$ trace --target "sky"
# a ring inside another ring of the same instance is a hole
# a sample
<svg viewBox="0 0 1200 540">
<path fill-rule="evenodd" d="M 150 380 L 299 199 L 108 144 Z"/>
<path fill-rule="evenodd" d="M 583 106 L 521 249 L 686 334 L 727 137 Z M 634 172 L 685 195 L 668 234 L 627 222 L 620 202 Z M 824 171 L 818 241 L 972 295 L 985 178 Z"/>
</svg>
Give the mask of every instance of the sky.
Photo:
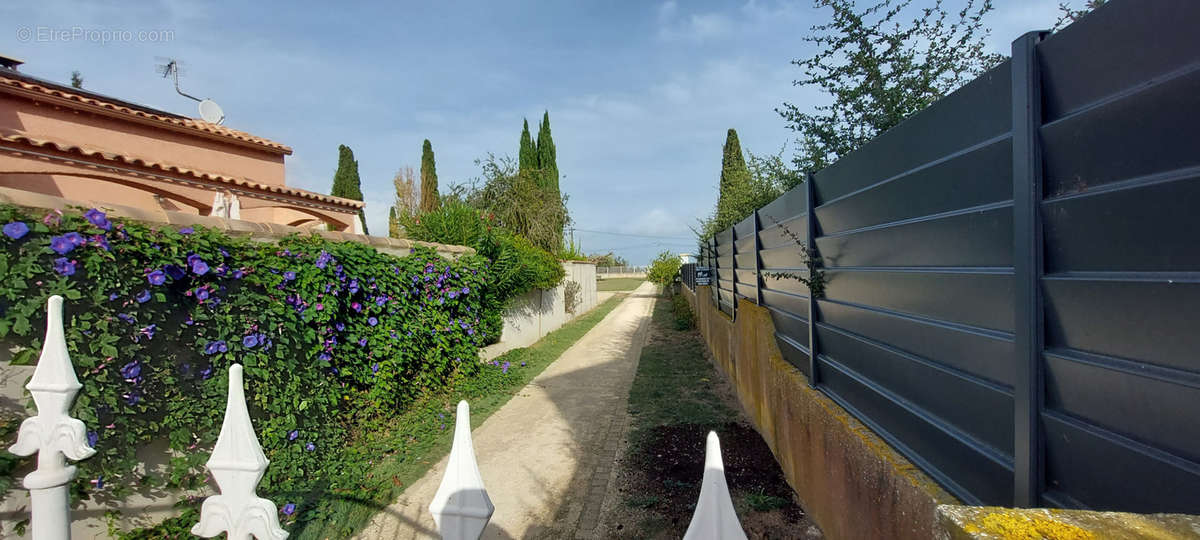
<svg viewBox="0 0 1200 540">
<path fill-rule="evenodd" d="M 134 2 L 44 0 L 0 3 L 0 54 L 25 60 L 21 72 L 64 83 L 79 69 L 86 89 L 196 118 L 196 104 L 180 96 L 154 70 L 165 56 L 182 61 L 184 92 L 218 101 L 226 113 L 225 125 L 287 144 L 295 150 L 286 160 L 288 186 L 329 193 L 340 143 L 352 148 L 359 165 L 370 232 L 384 235 L 394 173 L 407 165 L 419 170 L 422 140 L 432 141 L 441 187 L 467 183 L 480 175 L 476 161 L 491 154 L 515 157 L 523 118 L 535 133 L 543 111 L 549 111 L 561 178 L 578 242 L 587 253 L 614 251 L 633 264 L 645 264 L 661 251 L 692 252 L 696 245 L 691 229 L 715 204 L 726 130 L 736 128 L 743 148 L 758 154 L 791 153 L 792 134 L 775 110 L 785 101 L 804 107 L 822 101 L 818 92 L 791 84 L 803 74 L 790 61 L 814 53 L 802 38 L 828 15 L 808 1 L 519 1 L 346 3 L 297 1 L 288 3 L 157 0 Z M 1007 54 L 1012 40 L 1029 30 L 1053 26 L 1059 0 L 994 0 L 989 49 Z"/>
</svg>

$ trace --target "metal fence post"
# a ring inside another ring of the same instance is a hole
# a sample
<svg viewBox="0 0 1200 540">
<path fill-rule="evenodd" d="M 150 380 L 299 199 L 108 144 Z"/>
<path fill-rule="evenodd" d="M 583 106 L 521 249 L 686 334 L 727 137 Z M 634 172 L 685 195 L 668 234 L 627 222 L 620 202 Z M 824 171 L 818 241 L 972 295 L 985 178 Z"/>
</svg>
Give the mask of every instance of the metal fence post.
<svg viewBox="0 0 1200 540">
<path fill-rule="evenodd" d="M 219 494 L 207 497 L 202 504 L 199 520 L 191 529 L 192 534 L 210 539 L 224 532 L 228 538 L 249 538 L 283 540 L 289 535 L 279 524 L 277 506 L 268 499 L 257 497 L 255 489 L 269 463 L 264 454 L 250 419 L 243 389 L 243 368 L 241 364 L 232 364 L 229 369 L 226 408 L 222 426 L 212 453 L 206 465 L 218 485 Z"/>
<path fill-rule="evenodd" d="M 69 540 L 71 524 L 68 487 L 77 474 L 76 467 L 66 464 L 66 459 L 81 460 L 92 456 L 96 451 L 90 446 L 84 422 L 69 415 L 70 406 L 81 387 L 68 354 L 62 323 L 62 297 L 54 294 L 47 301 L 47 326 L 43 348 L 33 375 L 26 387 L 30 392 L 37 407 L 38 414 L 23 421 L 19 429 L 16 443 L 9 450 L 12 454 L 27 456 L 37 453 L 37 469 L 25 476 L 23 484 L 30 492 L 32 538 L 36 540 Z"/>
<path fill-rule="evenodd" d="M 818 369 L 818 360 L 819 350 L 815 325 L 818 311 L 815 298 L 810 287 L 808 297 L 808 339 L 810 360 L 809 365 L 809 382 L 811 387 L 815 387 L 819 384 Z M 815 195 L 814 176 L 810 171 L 806 176 L 805 182 L 806 186 L 806 235 L 804 248 L 807 252 L 805 258 L 811 257 L 816 253 L 815 238 L 816 221 L 814 211 L 815 206 L 814 199 Z M 813 279 L 813 274 L 810 269 L 809 279 Z"/>
<path fill-rule="evenodd" d="M 732 294 L 731 299 L 731 317 L 736 320 L 738 289 L 737 290 L 738 280 L 737 250 L 736 243 L 737 239 L 736 234 L 736 224 L 730 227 L 729 231 L 731 242 L 731 263 L 732 269 L 731 274 L 732 278 L 731 280 L 732 284 L 731 289 Z"/>
<path fill-rule="evenodd" d="M 755 263 L 754 270 L 755 274 L 756 296 L 755 304 L 763 306 L 762 286 L 761 265 L 760 253 L 761 251 L 761 243 L 759 235 L 761 228 L 761 224 L 759 211 L 757 208 L 753 214 L 754 243 Z"/>
<path fill-rule="evenodd" d="M 1041 85 L 1036 46 L 1046 32 L 1034 31 L 1025 34 L 1012 43 L 1012 131 L 1013 187 L 1015 327 L 1014 442 L 1014 505 L 1022 507 L 1038 506 L 1044 480 L 1044 452 L 1040 422 L 1043 405 L 1043 366 L 1042 355 L 1044 335 L 1041 282 L 1043 270 L 1042 227 L 1040 205 L 1042 198 L 1042 158 L 1038 131 L 1042 121 L 1041 100 Z"/>
</svg>

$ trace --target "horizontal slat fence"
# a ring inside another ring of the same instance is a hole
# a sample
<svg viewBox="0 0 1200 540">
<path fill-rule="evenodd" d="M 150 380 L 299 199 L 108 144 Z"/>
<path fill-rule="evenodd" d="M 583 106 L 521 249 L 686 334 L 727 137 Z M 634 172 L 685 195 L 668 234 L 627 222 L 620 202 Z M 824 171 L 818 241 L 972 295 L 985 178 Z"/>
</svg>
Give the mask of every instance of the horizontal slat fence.
<svg viewBox="0 0 1200 540">
<path fill-rule="evenodd" d="M 1200 506 L 1200 336 L 1200 155 L 1200 49 L 1191 25 L 1200 18 L 1200 3 L 1165 0 L 1116 0 L 1055 35 L 1031 33 L 1013 43 L 1013 57 L 707 241 L 698 264 L 714 268 L 714 302 L 732 316 L 739 296 L 770 310 L 782 355 L 821 389 L 966 503 L 1159 512 L 1195 512 Z M 799 280 L 766 276 L 767 272 L 809 276 L 796 237 L 814 245 L 825 274 L 825 294 L 816 300 Z"/>
</svg>

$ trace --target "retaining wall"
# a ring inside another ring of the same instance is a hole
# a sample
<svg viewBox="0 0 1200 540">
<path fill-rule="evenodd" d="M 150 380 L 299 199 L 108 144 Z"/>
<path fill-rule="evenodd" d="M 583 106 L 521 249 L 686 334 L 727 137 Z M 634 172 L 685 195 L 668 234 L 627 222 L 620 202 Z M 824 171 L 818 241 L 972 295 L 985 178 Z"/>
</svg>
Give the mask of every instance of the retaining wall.
<svg viewBox="0 0 1200 540">
<path fill-rule="evenodd" d="M 743 408 L 771 449 L 806 512 L 830 539 L 915 539 L 962 540 L 1016 538 L 1077 538 L 1081 539 L 1200 538 L 1200 516 L 1177 514 L 1141 514 L 1051 509 L 1022 509 L 963 505 L 917 467 L 829 397 L 810 387 L 804 374 L 785 361 L 774 338 L 775 327 L 768 310 L 739 297 L 734 321 L 713 302 L 709 286 L 697 286 L 694 292 L 683 286 L 681 292 L 691 305 L 717 368 L 731 383 Z"/>
<path fill-rule="evenodd" d="M 598 302 L 597 290 L 596 266 L 592 262 L 564 261 L 563 266 L 566 273 L 562 284 L 553 289 L 531 291 L 515 301 L 505 314 L 503 320 L 503 330 L 500 342 L 481 349 L 480 356 L 482 360 L 490 360 L 510 350 L 531 345 L 549 333 L 596 306 Z M 579 283 L 579 289 L 571 311 L 567 310 L 566 288 L 569 282 Z"/>
</svg>

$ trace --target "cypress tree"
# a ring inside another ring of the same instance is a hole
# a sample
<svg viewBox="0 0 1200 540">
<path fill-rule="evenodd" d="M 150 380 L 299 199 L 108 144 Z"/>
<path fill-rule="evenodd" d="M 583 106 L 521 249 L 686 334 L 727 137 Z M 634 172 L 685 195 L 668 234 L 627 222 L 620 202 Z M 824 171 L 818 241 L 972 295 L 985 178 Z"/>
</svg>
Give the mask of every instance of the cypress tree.
<svg viewBox="0 0 1200 540">
<path fill-rule="evenodd" d="M 538 167 L 538 159 L 537 150 L 530 134 L 529 128 L 527 120 L 525 120 L 522 133 L 521 133 L 518 157 L 518 172 L 524 174 L 535 174 Z"/>
<path fill-rule="evenodd" d="M 538 159 L 538 166 L 541 170 L 541 187 L 548 192 L 559 195 L 559 173 L 556 162 L 556 150 L 551 133 L 548 111 L 545 111 L 542 123 L 539 126 L 539 132 L 536 147 Z"/>
<path fill-rule="evenodd" d="M 434 155 L 430 141 L 425 139 L 423 145 L 420 173 L 421 185 L 421 197 L 420 210 L 424 213 L 431 212 L 437 209 L 439 205 L 438 184 Z"/>
<path fill-rule="evenodd" d="M 538 180 L 539 188 L 545 193 L 550 204 L 561 204 L 561 194 L 559 186 L 559 173 L 556 162 L 556 150 L 551 133 L 548 111 L 546 111 L 540 124 L 538 138 L 536 142 L 536 150 L 538 162 Z M 557 244 L 562 245 L 562 230 L 566 224 L 560 221 L 555 224 L 556 228 Z M 561 215 L 566 216 L 565 212 Z"/>
<path fill-rule="evenodd" d="M 352 150 L 345 145 L 339 145 L 339 155 L 338 166 L 333 181 L 331 192 L 332 196 L 362 201 L 363 197 L 357 165 Z M 364 209 L 359 209 L 359 217 L 362 221 L 364 235 L 367 233 Z"/>
<path fill-rule="evenodd" d="M 735 129 L 728 129 L 727 138 L 723 149 L 722 170 L 720 179 L 719 196 L 717 211 L 719 219 L 736 210 L 738 199 L 746 197 L 751 186 L 750 176 Z"/>
<path fill-rule="evenodd" d="M 400 226 L 395 205 L 389 208 L 388 228 L 389 226 L 389 237 L 395 238 L 399 238 L 399 228 Z"/>
</svg>

